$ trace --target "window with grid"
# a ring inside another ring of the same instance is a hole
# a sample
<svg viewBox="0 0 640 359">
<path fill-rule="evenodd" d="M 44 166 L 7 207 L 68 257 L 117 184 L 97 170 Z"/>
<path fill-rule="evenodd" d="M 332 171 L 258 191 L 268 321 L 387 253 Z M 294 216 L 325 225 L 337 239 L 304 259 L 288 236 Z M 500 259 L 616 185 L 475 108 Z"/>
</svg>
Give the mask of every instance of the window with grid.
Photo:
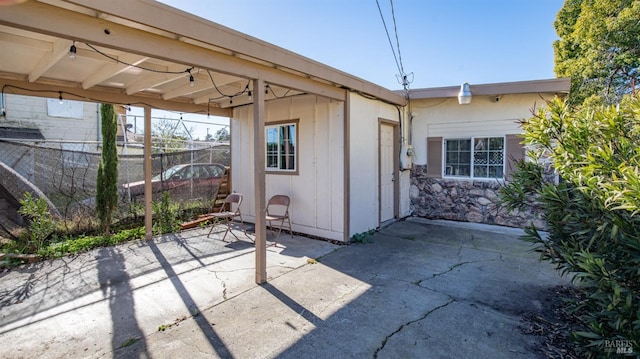
<svg viewBox="0 0 640 359">
<path fill-rule="evenodd" d="M 454 176 L 469 177 L 471 172 L 470 171 L 471 165 L 470 161 L 471 155 L 470 139 L 447 139 L 445 142 L 445 176 Z"/>
<path fill-rule="evenodd" d="M 497 178 L 502 179 L 504 176 L 504 137 L 478 137 L 467 139 L 447 139 L 444 141 L 445 155 L 445 163 L 444 176 L 471 178 Z"/>
<path fill-rule="evenodd" d="M 297 135 L 296 131 L 297 127 L 296 123 L 287 123 L 283 124 L 265 126 L 266 152 L 266 170 L 271 171 L 292 172 L 296 172 L 297 154 L 296 141 Z"/>
</svg>

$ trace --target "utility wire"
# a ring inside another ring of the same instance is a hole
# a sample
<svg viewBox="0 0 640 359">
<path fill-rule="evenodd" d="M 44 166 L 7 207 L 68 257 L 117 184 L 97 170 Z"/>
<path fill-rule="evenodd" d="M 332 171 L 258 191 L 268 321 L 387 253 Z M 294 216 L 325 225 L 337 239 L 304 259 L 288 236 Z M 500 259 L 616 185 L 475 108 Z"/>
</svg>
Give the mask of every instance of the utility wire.
<svg viewBox="0 0 640 359">
<path fill-rule="evenodd" d="M 376 3 L 382 20 L 387 37 L 394 57 L 395 62 L 399 72 L 402 74 L 402 70 L 392 42 L 382 11 L 378 0 L 376 0 Z"/>
<path fill-rule="evenodd" d="M 405 73 L 404 71 L 402 59 L 398 34 L 395 15 L 394 9 L 393 0 L 390 0 L 392 17 L 394 26 L 394 29 L 396 41 L 399 60 L 400 71 L 400 75 L 404 77 Z"/>
</svg>

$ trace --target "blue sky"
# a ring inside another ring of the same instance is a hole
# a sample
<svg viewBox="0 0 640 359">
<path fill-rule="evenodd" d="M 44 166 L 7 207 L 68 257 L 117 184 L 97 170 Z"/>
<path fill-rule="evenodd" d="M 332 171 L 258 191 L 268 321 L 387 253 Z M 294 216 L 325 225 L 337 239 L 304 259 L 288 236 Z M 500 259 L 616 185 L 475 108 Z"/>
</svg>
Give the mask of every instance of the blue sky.
<svg viewBox="0 0 640 359">
<path fill-rule="evenodd" d="M 563 0 L 394 0 L 393 4 L 403 69 L 406 74 L 414 73 L 409 87 L 413 89 L 446 86 L 458 86 L 464 82 L 476 84 L 532 80 L 554 78 L 552 44 L 557 38 L 553 25 L 557 13 L 563 5 Z M 396 77 L 399 72 L 380 13 L 384 16 L 394 49 L 398 53 L 390 0 L 334 0 L 161 0 L 166 4 L 268 42 L 395 91 L 402 88 Z M 193 136 L 203 139 L 207 132 L 215 133 L 221 126 L 190 123 L 186 125 L 194 129 Z M 228 119 L 207 119 L 203 116 L 185 114 L 184 119 L 228 124 Z M 178 119 L 180 114 L 159 112 L 155 115 Z"/>
<path fill-rule="evenodd" d="M 563 0 L 397 0 L 393 2 L 402 63 L 405 74 L 414 73 L 410 88 L 456 86 L 466 81 L 472 84 L 519 81 L 554 78 L 552 42 L 558 38 L 552 25 L 557 13 L 563 5 Z M 375 0 L 162 0 L 167 4 L 284 48 L 390 89 L 402 89 L 396 77 L 399 71 Z M 390 0 L 378 0 L 397 56 L 397 49 Z"/>
</svg>

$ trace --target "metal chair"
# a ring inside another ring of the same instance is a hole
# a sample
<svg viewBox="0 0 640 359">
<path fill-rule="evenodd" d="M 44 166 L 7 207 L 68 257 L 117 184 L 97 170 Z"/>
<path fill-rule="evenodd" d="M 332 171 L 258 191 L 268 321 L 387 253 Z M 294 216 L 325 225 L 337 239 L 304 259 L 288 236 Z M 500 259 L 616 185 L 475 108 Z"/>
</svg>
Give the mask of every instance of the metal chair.
<svg viewBox="0 0 640 359">
<path fill-rule="evenodd" d="M 239 240 L 239 239 L 232 231 L 231 225 L 235 218 L 239 217 L 245 236 L 247 235 L 240 209 L 243 198 L 241 194 L 233 193 L 226 197 L 222 206 L 221 207 L 219 212 L 210 213 L 211 216 L 215 221 L 206 237 L 209 237 L 216 225 L 218 221 L 224 221 L 226 225 L 226 230 L 221 241 L 225 241 L 226 236 L 229 232 Z"/>
<path fill-rule="evenodd" d="M 272 233 L 276 235 L 274 242 L 275 246 L 283 229 L 288 229 L 292 239 L 293 237 L 291 223 L 289 213 L 290 198 L 285 195 L 273 195 L 268 201 L 266 209 L 266 221 L 267 221 Z M 278 230 L 276 234 L 274 228 Z M 274 227 L 273 222 L 276 222 Z"/>
</svg>

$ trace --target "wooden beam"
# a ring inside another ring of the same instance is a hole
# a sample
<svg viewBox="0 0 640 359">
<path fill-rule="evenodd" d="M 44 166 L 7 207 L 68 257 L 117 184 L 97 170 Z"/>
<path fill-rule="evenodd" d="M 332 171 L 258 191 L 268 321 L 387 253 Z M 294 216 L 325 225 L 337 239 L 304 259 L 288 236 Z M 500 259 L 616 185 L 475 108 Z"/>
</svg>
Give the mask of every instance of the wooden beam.
<svg viewBox="0 0 640 359">
<path fill-rule="evenodd" d="M 0 32 L 0 42 L 3 42 L 22 46 L 44 51 L 52 51 L 52 46 L 51 42 L 46 41 L 42 40 L 34 39 L 19 35 L 4 32 Z"/>
<path fill-rule="evenodd" d="M 168 110 L 186 113 L 205 114 L 209 113 L 214 116 L 231 117 L 233 110 L 214 106 L 207 107 L 207 104 L 195 104 L 187 102 L 175 101 L 167 101 L 162 99 L 158 96 L 154 97 L 140 95 L 127 95 L 120 90 L 96 87 L 87 90 L 75 87 L 70 84 L 58 81 L 40 82 L 45 80 L 41 79 L 37 82 L 33 83 L 28 82 L 26 78 L 16 79 L 7 79 L 8 75 L 0 72 L 0 87 L 4 87 L 4 93 L 8 93 L 51 98 L 58 98 L 59 92 L 63 92 L 64 97 L 68 99 L 82 101 L 101 103 L 107 103 L 138 106 L 149 106 L 158 109 Z"/>
<path fill-rule="evenodd" d="M 62 39 L 58 39 L 53 43 L 52 50 L 42 57 L 34 69 L 30 72 L 28 76 L 29 82 L 34 82 L 47 71 L 52 67 L 69 52 L 69 49 L 72 43 L 71 41 Z"/>
<path fill-rule="evenodd" d="M 125 92 L 130 95 L 139 92 L 143 91 L 148 88 L 152 88 L 182 79 L 186 75 L 180 74 L 170 74 L 159 72 L 161 73 L 148 74 L 140 77 L 129 84 Z M 172 64 L 162 69 L 158 69 L 159 71 L 174 72 L 185 70 L 185 66 L 181 65 Z"/>
<path fill-rule="evenodd" d="M 83 90 L 93 87 L 98 84 L 132 68 L 147 60 L 147 57 L 141 57 L 137 55 L 126 54 L 117 59 L 122 62 L 115 63 L 110 61 L 101 68 L 83 80 L 82 85 Z M 126 65 L 125 63 L 129 64 L 131 65 Z"/>
</svg>

